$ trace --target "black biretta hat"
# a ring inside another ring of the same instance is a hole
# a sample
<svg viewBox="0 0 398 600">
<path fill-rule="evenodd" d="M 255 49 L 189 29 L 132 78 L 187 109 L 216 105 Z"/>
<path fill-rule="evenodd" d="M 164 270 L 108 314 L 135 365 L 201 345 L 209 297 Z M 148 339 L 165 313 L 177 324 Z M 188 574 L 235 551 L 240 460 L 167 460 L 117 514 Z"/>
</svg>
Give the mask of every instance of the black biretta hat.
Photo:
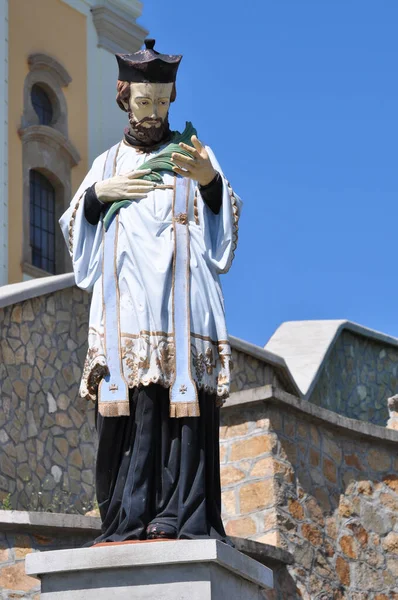
<svg viewBox="0 0 398 600">
<path fill-rule="evenodd" d="M 119 81 L 152 83 L 175 83 L 178 68 L 182 58 L 182 55 L 167 55 L 159 53 L 154 50 L 155 40 L 146 38 L 145 43 L 146 48 L 135 53 L 129 54 L 116 54 L 116 58 L 119 66 Z"/>
</svg>

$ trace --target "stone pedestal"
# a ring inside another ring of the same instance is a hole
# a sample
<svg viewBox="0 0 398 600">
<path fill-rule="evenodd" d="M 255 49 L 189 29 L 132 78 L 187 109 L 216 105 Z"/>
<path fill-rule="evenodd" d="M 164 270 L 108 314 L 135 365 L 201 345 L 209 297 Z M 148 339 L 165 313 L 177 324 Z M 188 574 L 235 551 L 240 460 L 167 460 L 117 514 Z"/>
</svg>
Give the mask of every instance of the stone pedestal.
<svg viewBox="0 0 398 600">
<path fill-rule="evenodd" d="M 176 541 L 145 542 L 83 549 L 52 551 L 29 554 L 26 559 L 26 574 L 38 576 L 41 580 L 41 600 L 124 600 L 128 598 L 142 600 L 240 600 L 247 598 L 258 600 L 262 598 L 262 590 L 273 589 L 273 574 L 269 568 L 216 540 Z"/>
</svg>

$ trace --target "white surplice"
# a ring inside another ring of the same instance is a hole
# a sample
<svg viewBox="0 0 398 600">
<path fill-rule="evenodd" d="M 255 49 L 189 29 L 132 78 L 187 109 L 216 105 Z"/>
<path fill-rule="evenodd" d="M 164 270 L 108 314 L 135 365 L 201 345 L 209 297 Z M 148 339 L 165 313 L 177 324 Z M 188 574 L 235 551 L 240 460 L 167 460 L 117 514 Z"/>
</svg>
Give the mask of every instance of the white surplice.
<svg viewBox="0 0 398 600">
<path fill-rule="evenodd" d="M 130 388 L 157 382 L 167 388 L 171 385 L 175 368 L 172 309 L 172 273 L 174 246 L 172 206 L 173 189 L 156 189 L 146 197 L 120 209 L 116 259 L 120 297 L 120 326 L 123 372 Z M 191 373 L 198 387 L 216 395 L 220 401 L 229 396 L 231 351 L 226 328 L 223 295 L 218 275 L 229 271 L 236 249 L 241 201 L 225 178 L 211 149 L 206 147 L 214 168 L 222 175 L 223 187 L 222 205 L 219 214 L 215 215 L 203 201 L 196 183 L 191 181 L 188 208 L 190 247 Z M 97 181 L 102 180 L 107 152 L 96 159 L 60 222 L 72 259 L 76 283 L 79 287 L 92 293 L 89 323 L 88 348 L 80 389 L 81 396 L 95 400 L 99 382 L 106 371 L 106 356 L 104 350 L 104 324 L 102 276 L 103 216 L 97 225 L 88 224 L 84 215 L 84 191 Z M 113 174 L 125 174 L 138 169 L 145 162 L 156 154 L 142 154 L 123 141 L 119 145 Z M 164 184 L 173 187 L 174 175 L 163 173 Z"/>
</svg>

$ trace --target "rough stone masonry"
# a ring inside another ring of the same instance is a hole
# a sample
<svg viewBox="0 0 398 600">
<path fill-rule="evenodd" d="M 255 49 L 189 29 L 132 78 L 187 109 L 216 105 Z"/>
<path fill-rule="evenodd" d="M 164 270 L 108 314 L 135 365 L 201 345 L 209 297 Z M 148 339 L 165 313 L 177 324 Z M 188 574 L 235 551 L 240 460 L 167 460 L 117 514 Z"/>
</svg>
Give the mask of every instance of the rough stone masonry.
<svg viewBox="0 0 398 600">
<path fill-rule="evenodd" d="M 346 598 L 352 600 L 377 600 L 398 599 L 398 435 L 391 432 L 390 441 L 381 435 L 386 429 L 370 425 L 372 436 L 355 431 L 355 421 L 341 418 L 340 427 L 328 422 L 329 412 L 318 408 L 319 419 L 299 409 L 309 404 L 297 402 L 294 410 L 291 404 L 271 397 L 266 401 L 223 409 L 221 450 L 224 517 L 229 535 L 246 537 L 285 548 L 293 554 L 296 563 L 287 567 L 288 577 L 279 578 L 279 588 L 265 596 L 270 600 L 303 598 L 307 600 L 329 600 Z M 354 429 L 346 428 L 352 424 Z"/>
</svg>

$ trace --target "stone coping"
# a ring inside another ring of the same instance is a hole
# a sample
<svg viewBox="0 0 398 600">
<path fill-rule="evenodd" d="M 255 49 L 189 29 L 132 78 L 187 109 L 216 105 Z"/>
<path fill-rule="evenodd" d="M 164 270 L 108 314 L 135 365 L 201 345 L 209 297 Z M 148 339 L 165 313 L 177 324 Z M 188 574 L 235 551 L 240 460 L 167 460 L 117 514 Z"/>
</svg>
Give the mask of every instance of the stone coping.
<svg viewBox="0 0 398 600">
<path fill-rule="evenodd" d="M 297 397 L 271 385 L 257 387 L 232 393 L 224 405 L 223 410 L 233 407 L 247 405 L 262 402 L 271 402 L 284 404 L 292 409 L 309 415 L 316 420 L 326 423 L 340 429 L 345 430 L 346 435 L 354 433 L 360 436 L 374 438 L 381 442 L 388 442 L 398 444 L 398 431 L 370 423 L 349 418 L 313 404 L 302 398 Z"/>
<path fill-rule="evenodd" d="M 230 536 L 230 538 L 234 544 L 237 550 L 250 557 L 267 566 L 277 566 L 283 564 L 290 565 L 294 563 L 294 558 L 292 554 L 282 548 L 268 544 L 257 542 L 256 541 L 243 538 L 239 538 Z"/>
<path fill-rule="evenodd" d="M 368 328 L 347 320 L 310 320 L 306 321 L 294 321 L 282 323 L 266 344 L 265 349 L 276 354 L 285 360 L 288 368 L 301 391 L 305 399 L 309 398 L 313 391 L 322 372 L 323 367 L 341 333 L 345 330 L 388 346 L 398 347 L 398 339 L 378 331 Z"/>
<path fill-rule="evenodd" d="M 48 533 L 52 532 L 61 534 L 66 533 L 93 533 L 93 536 L 101 530 L 101 519 L 94 517 L 87 517 L 82 515 L 74 514 L 27 511 L 7 510 L 0 510 L 0 531 L 15 529 L 26 531 L 35 531 L 39 529 L 44 532 Z"/>
<path fill-rule="evenodd" d="M 101 532 L 101 518 L 62 513 L 56 513 L 25 511 L 16 511 L 0 510 L 0 531 L 5 531 L 16 530 L 26 532 L 35 532 L 40 531 L 41 533 L 58 535 L 77 534 L 86 534 L 91 533 L 95 536 Z M 267 566 L 277 564 L 293 564 L 293 558 L 291 554 L 285 550 L 268 544 L 265 544 L 243 538 L 231 537 L 236 549 L 250 557 Z"/>
<path fill-rule="evenodd" d="M 88 548 L 30 553 L 26 558 L 25 566 L 27 575 L 40 576 L 47 574 L 110 569 L 130 568 L 199 563 L 215 563 L 239 576 L 265 588 L 273 588 L 273 574 L 271 570 L 258 562 L 225 544 L 217 540 L 181 540 L 176 541 L 129 544 L 108 547 Z"/>
<path fill-rule="evenodd" d="M 2 308 L 43 295 L 52 293 L 60 290 L 74 286 L 75 282 L 73 273 L 38 278 L 13 284 L 6 285 L 0 287 L 0 308 Z"/>
<path fill-rule="evenodd" d="M 293 376 L 288 367 L 284 358 L 266 349 L 241 339 L 234 336 L 229 336 L 230 343 L 233 348 L 248 355 L 252 356 L 260 361 L 265 362 L 273 366 L 279 372 L 278 374 L 281 378 L 287 387 L 289 392 L 302 396 L 301 393 Z"/>
</svg>

